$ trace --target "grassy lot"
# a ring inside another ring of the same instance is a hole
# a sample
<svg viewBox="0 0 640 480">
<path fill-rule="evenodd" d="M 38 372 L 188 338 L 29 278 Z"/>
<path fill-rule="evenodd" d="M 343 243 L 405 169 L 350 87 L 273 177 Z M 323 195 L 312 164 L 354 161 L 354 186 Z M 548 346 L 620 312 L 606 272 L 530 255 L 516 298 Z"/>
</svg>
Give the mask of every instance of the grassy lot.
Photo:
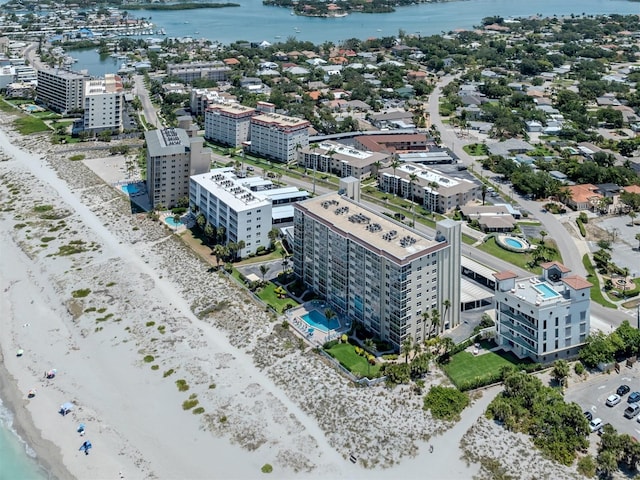
<svg viewBox="0 0 640 480">
<path fill-rule="evenodd" d="M 488 155 L 488 151 L 485 145 L 477 143 L 473 144 L 463 146 L 463 150 L 467 153 L 472 156 L 479 156 Z"/>
<path fill-rule="evenodd" d="M 462 242 L 469 245 L 472 245 L 476 243 L 476 239 L 475 238 L 463 233 L 462 236 Z"/>
<path fill-rule="evenodd" d="M 498 374 L 503 366 L 517 365 L 523 363 L 514 356 L 505 352 L 496 353 L 490 352 L 475 356 L 468 352 L 464 351 L 452 356 L 449 362 L 443 367 L 445 372 L 456 386 L 462 385 L 476 378 L 488 377 Z"/>
<path fill-rule="evenodd" d="M 590 291 L 591 300 L 596 302 L 605 307 L 610 308 L 617 309 L 616 305 L 608 301 L 604 298 L 594 266 L 591 263 L 588 254 L 584 254 L 582 261 L 584 266 L 588 273 L 587 278 L 588 281 L 593 284 L 593 285 Z"/>
<path fill-rule="evenodd" d="M 273 308 L 279 313 L 283 313 L 287 305 L 293 305 L 293 307 L 300 305 L 295 300 L 287 296 L 284 298 L 279 298 L 275 291 L 277 285 L 272 282 L 268 282 L 265 287 L 256 292 L 258 297 L 266 303 Z"/>
<path fill-rule="evenodd" d="M 13 121 L 15 125 L 20 134 L 25 135 L 42 132 L 50 131 L 49 127 L 40 119 L 29 116 L 24 116 Z"/>
<path fill-rule="evenodd" d="M 355 348 L 352 344 L 338 343 L 330 349 L 326 351 L 342 364 L 346 368 L 353 373 L 362 377 L 367 377 L 371 378 L 379 376 L 380 364 L 370 365 L 365 357 L 357 355 L 355 352 Z"/>
</svg>

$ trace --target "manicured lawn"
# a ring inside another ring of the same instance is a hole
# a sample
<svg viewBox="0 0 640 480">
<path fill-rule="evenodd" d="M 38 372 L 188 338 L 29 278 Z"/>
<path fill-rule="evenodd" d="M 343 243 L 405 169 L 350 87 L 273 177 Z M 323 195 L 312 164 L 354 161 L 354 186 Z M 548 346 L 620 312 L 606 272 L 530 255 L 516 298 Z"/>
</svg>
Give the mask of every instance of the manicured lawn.
<svg viewBox="0 0 640 480">
<path fill-rule="evenodd" d="M 469 245 L 472 245 L 477 242 L 475 238 L 463 233 L 462 236 L 462 242 Z"/>
<path fill-rule="evenodd" d="M 590 290 L 591 301 L 592 300 L 601 305 L 608 308 L 617 308 L 616 305 L 606 300 L 601 290 L 598 278 L 596 274 L 594 266 L 591 263 L 588 254 L 584 254 L 582 261 L 585 268 L 588 274 L 586 279 L 593 284 Z"/>
<path fill-rule="evenodd" d="M 272 282 L 268 282 L 265 287 L 261 288 L 257 293 L 258 297 L 277 311 L 278 313 L 282 313 L 287 305 L 293 305 L 293 307 L 300 305 L 295 300 L 287 296 L 284 298 L 280 298 L 275 292 L 277 285 Z"/>
<path fill-rule="evenodd" d="M 346 368 L 353 373 L 360 376 L 372 378 L 377 377 L 380 369 L 380 364 L 369 365 L 367 360 L 364 356 L 360 356 L 355 353 L 355 349 L 353 345 L 346 343 L 338 343 L 330 349 L 326 351 L 342 364 Z"/>
<path fill-rule="evenodd" d="M 16 119 L 14 123 L 20 134 L 24 135 L 28 135 L 34 133 L 50 131 L 49 127 L 41 120 L 30 116 L 25 116 L 20 118 Z"/>
<path fill-rule="evenodd" d="M 533 269 L 526 264 L 530 261 L 530 255 L 527 253 L 518 253 L 509 251 L 504 249 L 497 244 L 495 239 L 493 237 L 477 247 L 479 249 L 496 257 L 500 258 L 521 268 L 536 274 L 542 273 L 541 267 L 537 266 Z M 557 246 L 549 239 L 546 239 L 544 244 L 557 250 Z M 558 252 L 552 260 L 556 260 L 562 263 L 562 258 Z"/>
<path fill-rule="evenodd" d="M 503 353 L 499 355 L 493 352 L 485 353 L 481 355 L 475 356 L 469 352 L 463 351 L 451 357 L 450 361 L 443 367 L 446 373 L 457 386 L 462 385 L 474 379 L 498 374 L 503 366 L 516 365 L 521 362 L 511 355 Z"/>
</svg>

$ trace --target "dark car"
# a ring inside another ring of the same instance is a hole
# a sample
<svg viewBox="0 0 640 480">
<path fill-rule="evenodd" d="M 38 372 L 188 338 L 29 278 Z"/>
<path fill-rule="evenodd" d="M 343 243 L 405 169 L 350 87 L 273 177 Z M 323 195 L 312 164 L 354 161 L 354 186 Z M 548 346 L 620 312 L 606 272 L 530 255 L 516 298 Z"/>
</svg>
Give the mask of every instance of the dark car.
<svg viewBox="0 0 640 480">
<path fill-rule="evenodd" d="M 587 420 L 590 421 L 593 419 L 592 413 L 588 411 L 583 412 L 584 415 Z"/>
<path fill-rule="evenodd" d="M 630 387 L 627 385 L 620 385 L 616 391 L 616 393 L 621 396 L 623 396 L 630 392 Z"/>
<path fill-rule="evenodd" d="M 628 403 L 635 403 L 640 402 L 640 392 L 636 392 L 638 391 L 631 393 L 628 398 Z"/>
</svg>

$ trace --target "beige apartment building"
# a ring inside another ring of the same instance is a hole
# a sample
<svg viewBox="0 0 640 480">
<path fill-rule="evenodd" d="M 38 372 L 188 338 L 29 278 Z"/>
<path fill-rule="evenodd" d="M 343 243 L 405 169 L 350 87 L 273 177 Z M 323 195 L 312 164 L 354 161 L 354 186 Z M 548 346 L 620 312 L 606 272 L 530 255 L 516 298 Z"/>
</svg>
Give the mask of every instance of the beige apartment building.
<svg viewBox="0 0 640 480">
<path fill-rule="evenodd" d="M 205 138 L 221 144 L 236 147 L 240 146 L 249 139 L 250 127 L 251 118 L 256 114 L 256 109 L 238 104 L 213 104 L 208 106 L 205 112 Z"/>
<path fill-rule="evenodd" d="M 361 180 L 374 175 L 378 168 L 384 167 L 388 164 L 390 157 L 388 153 L 366 151 L 332 141 L 324 141 L 318 144 L 312 144 L 300 150 L 298 164 L 312 170 L 332 173 L 340 177 L 346 177 L 351 176 Z"/>
</svg>

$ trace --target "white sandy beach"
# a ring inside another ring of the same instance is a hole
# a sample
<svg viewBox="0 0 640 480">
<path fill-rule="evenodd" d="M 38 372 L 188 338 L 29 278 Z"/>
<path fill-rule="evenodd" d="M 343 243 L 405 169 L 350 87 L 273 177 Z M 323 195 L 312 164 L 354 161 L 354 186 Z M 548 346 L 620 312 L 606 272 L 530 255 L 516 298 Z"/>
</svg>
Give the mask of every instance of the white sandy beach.
<svg viewBox="0 0 640 480">
<path fill-rule="evenodd" d="M 461 460 L 460 442 L 498 390 L 489 391 L 464 413 L 461 422 L 453 426 L 435 420 L 420 408 L 422 399 L 407 388 L 356 388 L 316 355 L 299 348 L 297 339 L 279 327 L 279 321 L 253 303 L 243 291 L 200 261 L 164 226 L 141 216 L 130 216 L 127 199 L 92 173 L 82 162 L 69 162 L 63 147 L 53 147 L 39 138 L 21 138 L 10 130 L 6 116 L 0 122 L 0 147 L 8 160 L 0 163 L 0 252 L 0 311 L 0 350 L 5 364 L 0 364 L 1 396 L 15 412 L 19 431 L 57 478 L 249 479 L 265 476 L 260 470 L 266 462 L 274 466 L 273 478 L 472 478 L 480 467 Z M 194 414 L 181 405 L 194 394 L 205 413 Z M 64 401 L 76 404 L 72 413 L 64 417 L 56 412 Z M 88 456 L 77 450 L 85 439 L 94 445 Z M 54 380 L 45 379 L 43 373 L 54 367 L 59 372 Z M 175 380 L 184 380 L 190 389 L 179 392 Z M 75 431 L 80 421 L 86 425 L 85 438 Z M 352 452 L 360 459 L 354 466 L 347 458 Z M 36 387 L 36 398 L 27 399 L 28 390 Z M 59 256 L 60 248 L 78 252 Z M 435 453 L 429 454 L 427 444 L 435 445 Z M 20 358 L 14 353 L 20 348 L 26 352 Z M 442 381 L 436 373 L 430 381 Z"/>
</svg>

